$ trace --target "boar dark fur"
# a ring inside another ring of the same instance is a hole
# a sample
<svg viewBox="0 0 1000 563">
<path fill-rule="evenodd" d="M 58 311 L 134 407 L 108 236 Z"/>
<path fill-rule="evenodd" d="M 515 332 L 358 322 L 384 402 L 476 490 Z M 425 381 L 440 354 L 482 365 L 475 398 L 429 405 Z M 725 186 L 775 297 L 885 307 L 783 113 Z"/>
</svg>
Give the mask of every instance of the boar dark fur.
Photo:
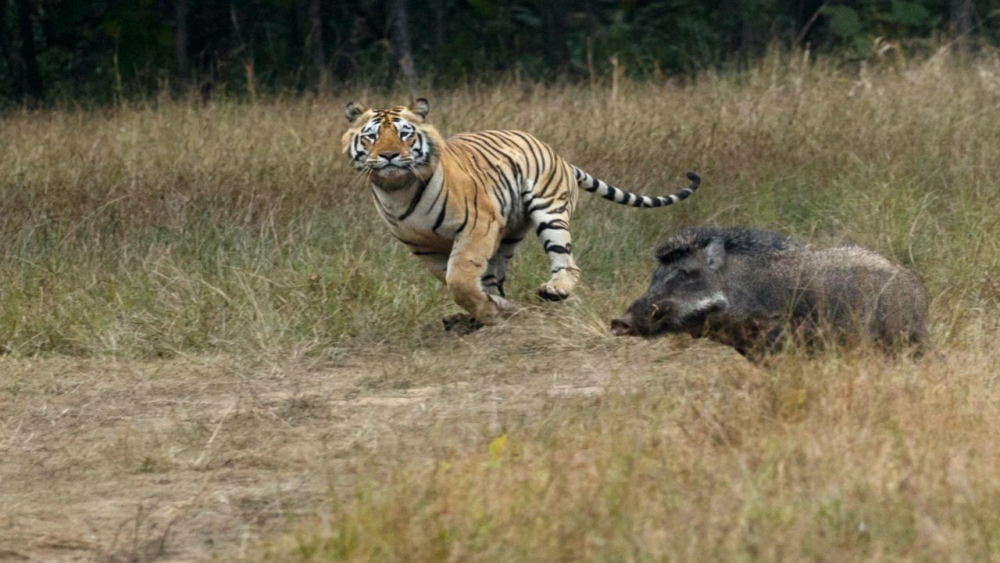
<svg viewBox="0 0 1000 563">
<path fill-rule="evenodd" d="M 645 295 L 632 304 L 624 316 L 612 322 L 612 330 L 619 335 L 633 334 L 649 336 L 664 333 L 688 333 L 696 337 L 708 337 L 732 346 L 745 355 L 755 356 L 774 351 L 790 339 L 813 345 L 823 343 L 870 342 L 892 351 L 908 345 L 919 349 L 926 342 L 927 293 L 914 273 L 873 252 L 854 245 L 816 250 L 777 233 L 752 229 L 697 227 L 683 230 L 670 237 L 657 251 L 658 268 Z"/>
</svg>

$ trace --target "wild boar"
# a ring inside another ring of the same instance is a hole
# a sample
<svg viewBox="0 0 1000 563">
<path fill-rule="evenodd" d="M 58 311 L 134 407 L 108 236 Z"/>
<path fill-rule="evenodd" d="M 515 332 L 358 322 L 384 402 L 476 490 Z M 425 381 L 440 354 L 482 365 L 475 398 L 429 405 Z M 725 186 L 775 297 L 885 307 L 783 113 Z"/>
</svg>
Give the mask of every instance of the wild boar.
<svg viewBox="0 0 1000 563">
<path fill-rule="evenodd" d="M 756 358 L 776 350 L 790 338 L 812 345 L 831 342 L 846 343 L 870 342 L 890 351 L 912 346 L 919 350 L 926 341 L 927 293 L 915 274 L 876 253 L 854 245 L 816 250 L 777 233 L 753 229 L 697 227 L 676 232 L 656 252 L 658 267 L 645 294 L 632 304 L 621 318 L 611 321 L 613 334 L 651 336 L 666 333 L 687 333 L 695 337 L 707 337 L 731 346 L 744 355 Z"/>
</svg>

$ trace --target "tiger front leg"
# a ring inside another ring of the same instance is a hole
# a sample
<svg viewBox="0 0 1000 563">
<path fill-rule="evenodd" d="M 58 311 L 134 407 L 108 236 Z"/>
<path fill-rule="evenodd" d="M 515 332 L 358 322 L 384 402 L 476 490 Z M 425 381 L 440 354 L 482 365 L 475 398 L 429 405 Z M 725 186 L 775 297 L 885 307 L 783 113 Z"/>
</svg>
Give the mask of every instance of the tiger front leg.
<svg viewBox="0 0 1000 563">
<path fill-rule="evenodd" d="M 446 284 L 446 275 L 449 258 L 449 253 L 442 251 L 418 251 L 412 252 L 427 268 L 433 276 L 441 282 Z"/>
<path fill-rule="evenodd" d="M 494 221 L 480 230 L 471 232 L 466 236 L 456 241 L 449 259 L 446 276 L 446 284 L 456 303 L 484 325 L 492 325 L 498 322 L 503 312 L 510 309 L 510 304 L 501 296 L 488 294 L 484 289 L 482 279 L 498 246 L 501 229 L 499 223 Z"/>
</svg>

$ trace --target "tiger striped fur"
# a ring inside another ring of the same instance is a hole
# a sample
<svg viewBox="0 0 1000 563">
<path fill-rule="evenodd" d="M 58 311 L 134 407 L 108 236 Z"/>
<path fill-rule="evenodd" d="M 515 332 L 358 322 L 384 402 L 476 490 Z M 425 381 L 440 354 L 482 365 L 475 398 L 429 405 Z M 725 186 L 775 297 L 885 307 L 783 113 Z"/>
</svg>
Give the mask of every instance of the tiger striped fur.
<svg viewBox="0 0 1000 563">
<path fill-rule="evenodd" d="M 446 139 L 425 120 L 430 104 L 422 97 L 406 107 L 370 109 L 352 102 L 345 109 L 350 126 L 342 138 L 344 151 L 356 169 L 367 176 L 378 212 L 396 238 L 405 244 L 448 288 L 456 302 L 482 324 L 492 324 L 512 306 L 504 299 L 504 280 L 516 246 L 533 228 L 551 263 L 551 278 L 537 290 L 543 299 L 556 300 L 567 297 L 579 280 L 579 270 L 573 258 L 569 223 L 577 201 L 577 186 L 616 203 L 642 208 L 663 207 L 686 199 L 699 187 L 700 177 L 688 171 L 690 186 L 666 197 L 643 197 L 609 185 L 561 158 L 547 145 L 520 131 L 486 131 L 459 134 Z"/>
</svg>

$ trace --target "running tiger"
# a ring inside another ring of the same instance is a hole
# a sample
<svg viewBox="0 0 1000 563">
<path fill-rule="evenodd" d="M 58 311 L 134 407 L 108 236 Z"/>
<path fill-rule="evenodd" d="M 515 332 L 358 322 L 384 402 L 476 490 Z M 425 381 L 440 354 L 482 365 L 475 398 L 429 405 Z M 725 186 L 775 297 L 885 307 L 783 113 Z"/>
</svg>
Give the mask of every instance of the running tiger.
<svg viewBox="0 0 1000 563">
<path fill-rule="evenodd" d="M 699 187 L 700 177 L 688 171 L 690 186 L 668 197 L 644 197 L 609 185 L 561 158 L 547 145 L 520 131 L 487 131 L 459 134 L 446 139 L 432 126 L 425 123 L 430 104 L 423 98 L 414 100 L 408 107 L 368 108 L 353 102 L 346 105 L 346 117 L 351 124 L 342 139 L 344 151 L 356 169 L 368 178 L 377 209 L 393 235 L 402 242 L 448 287 L 456 303 L 484 325 L 494 324 L 511 306 L 504 298 L 504 277 L 517 244 L 534 228 L 551 263 L 551 277 L 537 292 L 542 299 L 557 300 L 567 297 L 579 280 L 579 271 L 573 258 L 569 222 L 577 200 L 577 186 L 619 204 L 645 208 L 666 206 L 686 199 Z"/>
</svg>

